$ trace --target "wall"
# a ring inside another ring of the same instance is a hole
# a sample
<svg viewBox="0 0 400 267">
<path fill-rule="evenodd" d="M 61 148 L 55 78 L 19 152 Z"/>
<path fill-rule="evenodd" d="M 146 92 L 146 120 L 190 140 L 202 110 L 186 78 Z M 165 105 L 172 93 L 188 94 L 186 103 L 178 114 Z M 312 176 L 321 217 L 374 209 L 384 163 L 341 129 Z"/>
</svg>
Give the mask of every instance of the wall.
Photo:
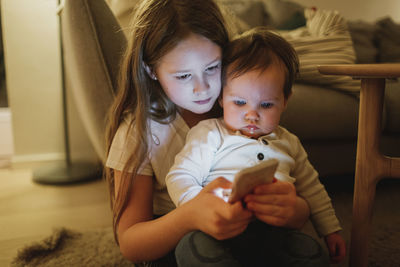
<svg viewBox="0 0 400 267">
<path fill-rule="evenodd" d="M 9 99 L 9 105 L 11 109 L 14 138 L 15 160 L 19 161 L 49 159 L 59 159 L 63 157 L 64 151 L 63 136 L 61 94 L 60 53 L 58 31 L 58 18 L 56 14 L 57 0 L 2 0 L 1 4 L 5 58 L 7 90 Z"/>
<path fill-rule="evenodd" d="M 1 0 L 1 7 L 5 53 L 8 97 L 12 113 L 12 118 L 14 141 L 14 161 L 28 161 L 62 159 L 64 155 L 64 141 L 62 111 L 62 98 L 58 22 L 58 18 L 56 14 L 57 0 Z M 292 0 L 306 6 L 313 6 L 326 9 L 336 9 L 348 19 L 362 19 L 372 21 L 389 14 L 396 22 L 400 23 L 400 0 L 335 0 Z M 73 155 L 83 155 L 84 151 L 87 158 L 94 154 L 78 118 L 69 121 L 78 126 L 71 129 L 76 140 L 71 142 L 74 149 Z M 73 110 L 69 114 L 80 116 Z"/>
<path fill-rule="evenodd" d="M 318 8 L 327 9 L 332 9 L 337 10 L 347 19 L 355 20 L 357 19 L 361 19 L 366 21 L 373 22 L 385 16 L 391 16 L 395 22 L 400 23 L 400 0 L 379 0 L 381 1 L 373 0 L 334 0 L 336 1 L 328 0 L 291 0 L 306 6 L 314 6 Z"/>
<path fill-rule="evenodd" d="M 4 48 L 5 52 L 6 75 L 7 89 L 12 118 L 14 142 L 14 151 L 13 162 L 48 161 L 65 159 L 65 146 L 62 101 L 62 76 L 60 52 L 59 23 L 57 12 L 58 0 L 1 0 Z M 70 148 L 72 160 L 80 160 L 97 161 L 97 157 L 91 145 L 75 107 L 71 94 L 67 91 L 67 107 Z"/>
</svg>

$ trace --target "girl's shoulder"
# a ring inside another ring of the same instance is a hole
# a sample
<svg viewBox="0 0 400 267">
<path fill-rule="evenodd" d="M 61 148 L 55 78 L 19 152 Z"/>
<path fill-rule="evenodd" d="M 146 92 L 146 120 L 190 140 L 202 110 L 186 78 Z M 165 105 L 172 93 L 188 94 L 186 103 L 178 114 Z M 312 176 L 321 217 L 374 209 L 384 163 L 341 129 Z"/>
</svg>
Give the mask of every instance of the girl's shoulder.
<svg viewBox="0 0 400 267">
<path fill-rule="evenodd" d="M 192 132 L 208 132 L 206 133 L 217 131 L 215 132 L 220 132 L 224 127 L 223 121 L 222 118 L 210 118 L 212 119 L 208 119 L 200 121 L 200 122 L 189 130 Z"/>
<path fill-rule="evenodd" d="M 147 123 L 149 128 L 151 132 L 151 134 L 159 133 L 160 134 L 167 132 L 174 131 L 172 132 L 179 131 L 187 132 L 189 131 L 189 127 L 188 126 L 181 116 L 182 115 L 176 114 L 176 116 L 172 121 L 168 122 L 159 122 L 153 119 L 148 119 Z"/>
</svg>

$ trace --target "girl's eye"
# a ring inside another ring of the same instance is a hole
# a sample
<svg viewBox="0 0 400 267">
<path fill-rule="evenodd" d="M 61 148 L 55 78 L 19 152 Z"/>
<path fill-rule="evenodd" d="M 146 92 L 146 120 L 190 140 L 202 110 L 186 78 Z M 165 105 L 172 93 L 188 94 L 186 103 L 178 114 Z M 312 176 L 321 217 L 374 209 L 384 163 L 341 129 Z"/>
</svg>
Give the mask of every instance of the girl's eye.
<svg viewBox="0 0 400 267">
<path fill-rule="evenodd" d="M 176 76 L 176 79 L 181 80 L 186 80 L 191 77 L 191 74 L 182 74 L 184 75 L 180 75 Z"/>
<path fill-rule="evenodd" d="M 263 108 L 267 109 L 272 107 L 273 105 L 273 104 L 268 102 L 264 102 L 263 104 L 262 102 L 260 106 Z"/>
<path fill-rule="evenodd" d="M 218 69 L 219 69 L 220 65 L 221 64 L 216 64 L 218 65 L 211 66 L 206 69 L 206 72 L 209 74 L 215 74 Z"/>
<path fill-rule="evenodd" d="M 234 104 L 239 105 L 237 106 L 242 106 L 246 104 L 246 101 L 242 100 L 234 100 L 234 102 L 233 100 Z"/>
</svg>

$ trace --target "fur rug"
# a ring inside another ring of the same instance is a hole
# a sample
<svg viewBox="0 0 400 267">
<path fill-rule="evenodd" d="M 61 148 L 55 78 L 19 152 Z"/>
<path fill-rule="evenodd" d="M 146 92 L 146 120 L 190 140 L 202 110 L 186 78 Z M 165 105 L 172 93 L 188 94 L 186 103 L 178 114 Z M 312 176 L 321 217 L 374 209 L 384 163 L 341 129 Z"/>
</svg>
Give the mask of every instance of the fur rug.
<svg viewBox="0 0 400 267">
<path fill-rule="evenodd" d="M 62 266 L 134 266 L 122 257 L 114 240 L 111 228 L 98 229 L 84 232 L 80 232 L 63 228 L 53 230 L 52 235 L 46 238 L 41 241 L 30 244 L 21 249 L 13 260 L 12 267 L 26 267 L 41 266 L 45 267 Z M 388 184 L 383 191 L 377 190 L 372 228 L 370 235 L 370 249 L 369 262 L 368 266 L 380 266 L 385 267 L 400 266 L 400 211 L 395 204 L 400 202 L 399 185 Z M 343 230 L 342 234 L 349 245 L 351 222 L 352 196 L 352 189 L 342 189 L 347 187 L 333 188 L 334 194 L 332 198 L 337 215 L 342 224 Z M 315 233 L 309 223 L 304 231 L 315 237 Z M 345 263 L 337 266 L 347 266 L 348 258 Z"/>
<path fill-rule="evenodd" d="M 26 267 L 41 266 L 45 267 L 62 266 L 94 266 L 135 266 L 123 258 L 115 242 L 111 228 L 107 228 L 83 232 L 79 232 L 63 228 L 59 228 L 54 230 L 51 236 L 46 238 L 41 241 L 30 244 L 20 250 L 10 266 L 15 267 Z"/>
</svg>

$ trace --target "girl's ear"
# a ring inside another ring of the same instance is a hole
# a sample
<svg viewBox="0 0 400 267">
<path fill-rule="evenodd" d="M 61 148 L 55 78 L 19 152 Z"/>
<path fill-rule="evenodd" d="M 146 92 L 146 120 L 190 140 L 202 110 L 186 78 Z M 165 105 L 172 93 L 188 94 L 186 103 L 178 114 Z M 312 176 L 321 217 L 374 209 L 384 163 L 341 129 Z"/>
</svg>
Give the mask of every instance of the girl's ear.
<svg viewBox="0 0 400 267">
<path fill-rule="evenodd" d="M 155 74 L 151 68 L 145 63 L 143 63 L 143 67 L 147 73 L 149 75 L 151 79 L 156 80 L 157 80 L 157 78 Z"/>
</svg>

